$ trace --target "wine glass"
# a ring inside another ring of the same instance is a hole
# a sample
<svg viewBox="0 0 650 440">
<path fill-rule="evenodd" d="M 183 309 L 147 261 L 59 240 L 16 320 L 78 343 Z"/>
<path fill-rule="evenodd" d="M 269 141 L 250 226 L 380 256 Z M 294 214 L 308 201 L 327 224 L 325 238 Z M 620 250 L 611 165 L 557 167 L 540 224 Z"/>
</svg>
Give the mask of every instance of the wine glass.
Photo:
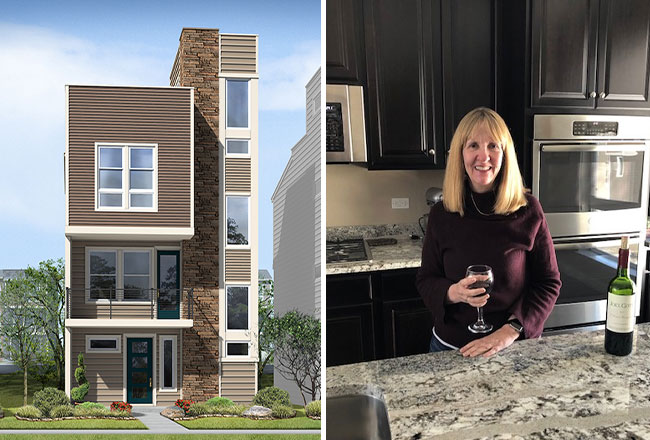
<svg viewBox="0 0 650 440">
<path fill-rule="evenodd" d="M 470 289 L 485 288 L 485 293 L 479 296 L 487 295 L 491 292 L 493 285 L 493 275 L 491 267 L 486 265 L 470 265 L 466 271 L 466 277 L 473 276 L 482 276 L 480 277 L 488 276 L 488 278 L 484 280 L 479 280 L 469 286 Z M 468 326 L 469 330 L 474 333 L 489 333 L 493 328 L 492 324 L 485 323 L 483 319 L 483 312 L 482 307 L 477 307 L 478 316 L 478 320 L 474 323 Z"/>
</svg>

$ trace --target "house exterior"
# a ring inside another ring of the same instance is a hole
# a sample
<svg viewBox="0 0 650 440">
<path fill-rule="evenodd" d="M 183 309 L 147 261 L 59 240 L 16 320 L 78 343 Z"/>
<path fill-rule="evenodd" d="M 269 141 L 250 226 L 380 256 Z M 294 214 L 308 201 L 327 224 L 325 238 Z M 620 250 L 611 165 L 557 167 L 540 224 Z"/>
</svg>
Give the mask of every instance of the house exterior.
<svg viewBox="0 0 650 440">
<path fill-rule="evenodd" d="M 321 176 L 320 117 L 321 113 L 320 68 L 306 85 L 306 135 L 292 148 L 290 158 L 271 198 L 273 205 L 274 239 L 273 263 L 274 275 L 274 314 L 278 316 L 295 309 L 320 318 L 321 298 Z M 274 377 L 274 385 L 289 391 L 292 402 L 301 403 L 302 399 L 300 392 L 294 383 L 283 378 L 277 371 L 277 361 Z"/>
<path fill-rule="evenodd" d="M 90 389 L 85 400 L 101 402 L 124 401 L 134 404 L 168 406 L 180 398 L 203 401 L 218 395 L 240 402 L 250 402 L 256 391 L 257 344 L 257 147 L 258 143 L 257 92 L 257 35 L 221 34 L 218 29 L 183 28 L 168 87 L 96 86 L 66 85 L 66 143 L 65 166 L 66 210 L 66 282 L 66 392 L 77 386 L 74 377 L 78 353 L 84 353 Z"/>
</svg>

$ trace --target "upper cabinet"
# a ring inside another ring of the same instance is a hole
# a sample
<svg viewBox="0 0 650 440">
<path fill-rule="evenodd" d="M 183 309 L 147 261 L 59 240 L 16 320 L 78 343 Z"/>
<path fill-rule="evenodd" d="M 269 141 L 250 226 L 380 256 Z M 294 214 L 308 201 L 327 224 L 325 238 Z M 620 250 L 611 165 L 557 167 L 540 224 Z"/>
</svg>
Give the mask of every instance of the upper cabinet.
<svg viewBox="0 0 650 440">
<path fill-rule="evenodd" d="M 361 85 L 365 85 L 365 62 L 363 40 L 363 16 L 361 0 L 326 0 L 326 74 L 328 83 L 339 83 Z"/>
<path fill-rule="evenodd" d="M 650 109 L 649 91 L 650 3 L 646 0 L 533 0 L 532 9 L 531 93 L 532 97 L 531 107 L 553 107 L 591 109 Z"/>
</svg>

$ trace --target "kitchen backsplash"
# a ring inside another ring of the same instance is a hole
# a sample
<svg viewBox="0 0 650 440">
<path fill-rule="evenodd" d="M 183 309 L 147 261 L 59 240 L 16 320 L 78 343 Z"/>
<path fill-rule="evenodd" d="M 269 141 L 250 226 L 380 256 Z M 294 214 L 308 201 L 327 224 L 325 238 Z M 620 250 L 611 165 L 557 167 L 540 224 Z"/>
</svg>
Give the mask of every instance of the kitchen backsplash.
<svg viewBox="0 0 650 440">
<path fill-rule="evenodd" d="M 401 170 L 371 171 L 361 166 L 349 164 L 328 164 L 326 168 L 327 184 L 327 209 L 326 226 L 370 225 L 416 223 L 419 217 L 428 212 L 430 208 L 426 205 L 425 194 L 427 189 L 433 186 L 442 187 L 444 170 Z M 409 198 L 409 209 L 393 209 L 391 202 L 393 198 Z"/>
</svg>

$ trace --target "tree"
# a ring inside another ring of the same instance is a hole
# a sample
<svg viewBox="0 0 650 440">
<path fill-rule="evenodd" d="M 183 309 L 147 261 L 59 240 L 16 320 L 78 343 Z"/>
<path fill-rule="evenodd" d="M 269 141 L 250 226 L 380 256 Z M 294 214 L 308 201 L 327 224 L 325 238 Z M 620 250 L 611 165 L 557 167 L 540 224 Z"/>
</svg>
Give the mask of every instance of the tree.
<svg viewBox="0 0 650 440">
<path fill-rule="evenodd" d="M 300 390 L 305 406 L 307 403 L 303 394 L 311 395 L 312 401 L 316 399 L 320 391 L 321 349 L 321 334 L 320 321 L 312 316 L 308 315 L 296 310 L 292 310 L 280 317 L 273 318 L 270 322 L 269 329 L 275 345 L 275 368 L 285 379 L 294 381 Z"/>
<path fill-rule="evenodd" d="M 56 260 L 48 260 L 40 262 L 38 268 L 28 267 L 25 271 L 25 279 L 29 287 L 28 292 L 28 298 L 31 305 L 30 309 L 32 313 L 33 322 L 40 328 L 46 338 L 52 354 L 52 359 L 56 367 L 57 385 L 59 389 L 64 389 L 65 380 L 64 365 L 65 360 L 64 341 L 65 316 L 64 311 L 65 298 L 64 277 L 64 261 L 60 258 Z"/>
<path fill-rule="evenodd" d="M 273 344 L 273 334 L 269 329 L 273 315 L 274 284 L 273 280 L 264 280 L 260 282 L 258 289 L 258 330 L 259 334 L 258 343 L 258 384 L 261 383 L 262 374 L 266 365 L 273 362 L 274 349 Z"/>
<path fill-rule="evenodd" d="M 37 351 L 42 339 L 38 333 L 38 327 L 34 325 L 29 292 L 30 286 L 24 277 L 8 280 L 4 288 L 0 293 L 0 303 L 3 307 L 3 312 L 0 316 L 0 333 L 3 337 L 2 342 L 2 352 L 23 370 L 23 404 L 27 405 L 28 384 L 27 380 L 28 370 L 35 360 Z"/>
</svg>

